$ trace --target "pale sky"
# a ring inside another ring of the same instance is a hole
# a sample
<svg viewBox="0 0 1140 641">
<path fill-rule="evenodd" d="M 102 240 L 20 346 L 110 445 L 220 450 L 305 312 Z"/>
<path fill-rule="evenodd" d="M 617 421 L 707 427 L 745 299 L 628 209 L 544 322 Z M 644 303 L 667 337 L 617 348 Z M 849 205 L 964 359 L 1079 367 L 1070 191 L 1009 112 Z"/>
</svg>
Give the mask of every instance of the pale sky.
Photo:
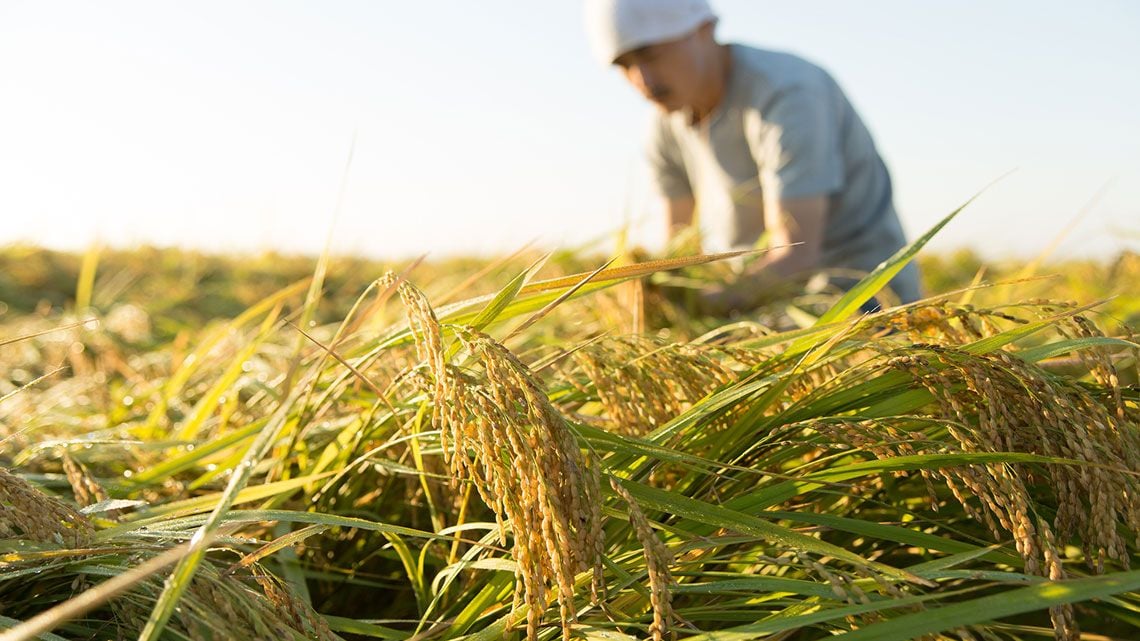
<svg viewBox="0 0 1140 641">
<path fill-rule="evenodd" d="M 328 234 L 353 136 L 356 147 L 333 237 L 334 250 L 385 257 L 510 251 L 533 239 L 549 247 L 571 247 L 600 238 L 602 251 L 628 214 L 637 222 L 634 238 L 653 247 L 661 240 L 661 223 L 640 160 L 641 139 L 650 110 L 613 70 L 598 66 L 588 52 L 578 0 L 387 1 L 189 0 L 0 0 L 0 245 L 20 241 L 77 249 L 90 243 L 183 245 L 216 250 L 320 251 Z M 723 39 L 791 51 L 823 65 L 838 79 L 870 128 L 894 177 L 897 207 L 912 237 L 996 178 L 1015 169 L 945 230 L 935 247 L 973 246 L 992 256 L 1036 254 L 1099 193 L 1103 193 L 1062 247 L 1064 254 L 1105 255 L 1140 246 L 1140 3 L 1131 0 L 1062 1 L 964 0 L 941 2 L 908 0 L 713 0 Z"/>
</svg>

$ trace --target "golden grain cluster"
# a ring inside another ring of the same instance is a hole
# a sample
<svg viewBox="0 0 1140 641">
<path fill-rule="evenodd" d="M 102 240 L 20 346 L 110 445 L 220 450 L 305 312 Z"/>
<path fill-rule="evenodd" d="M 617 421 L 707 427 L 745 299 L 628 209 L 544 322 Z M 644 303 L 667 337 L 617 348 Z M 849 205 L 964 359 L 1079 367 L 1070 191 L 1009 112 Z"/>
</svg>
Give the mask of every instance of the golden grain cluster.
<svg viewBox="0 0 1140 641">
<path fill-rule="evenodd" d="M 468 328 L 454 327 L 455 338 L 469 359 L 462 368 L 448 362 L 439 322 L 423 294 L 408 282 L 398 286 L 420 356 L 429 366 L 434 382 L 433 425 L 438 429 L 445 458 L 456 478 L 472 482 L 485 503 L 493 509 L 504 546 L 510 532 L 527 614 L 527 636 L 533 641 L 546 606 L 548 589 L 552 586 L 557 599 L 565 638 L 569 640 L 570 624 L 576 621 L 575 580 L 578 573 L 590 570 L 593 598 L 599 600 L 602 587 L 601 555 L 604 542 L 600 511 L 601 501 L 598 464 L 584 456 L 562 415 L 554 407 L 527 368 L 510 351 L 484 333 Z M 382 281 L 389 286 L 397 281 L 391 273 Z M 464 372 L 479 368 L 478 378 Z"/>
<path fill-rule="evenodd" d="M 673 592 L 675 584 L 670 567 L 674 561 L 673 555 L 656 535 L 640 507 L 626 489 L 615 479 L 611 478 L 610 483 L 615 493 L 623 499 L 628 509 L 630 523 L 638 541 L 642 547 L 651 591 L 651 606 L 653 621 L 648 630 L 655 641 L 662 641 L 677 618 L 672 606 Z"/>
<path fill-rule="evenodd" d="M 93 526 L 86 517 L 62 501 L 44 494 L 22 478 L 11 473 L 7 469 L 0 467 L 0 538 L 22 537 L 36 541 L 63 543 L 77 547 L 85 545 L 93 532 Z"/>
<path fill-rule="evenodd" d="M 726 351 L 707 346 L 678 343 L 667 343 L 637 336 L 606 338 L 575 352 L 572 357 L 575 368 L 564 373 L 564 378 L 585 395 L 597 398 L 604 411 L 593 422 L 601 422 L 609 430 L 624 434 L 643 435 L 662 425 L 689 408 L 717 387 L 735 379 L 732 364 Z M 736 355 L 743 359 L 750 355 L 742 351 Z"/>
</svg>

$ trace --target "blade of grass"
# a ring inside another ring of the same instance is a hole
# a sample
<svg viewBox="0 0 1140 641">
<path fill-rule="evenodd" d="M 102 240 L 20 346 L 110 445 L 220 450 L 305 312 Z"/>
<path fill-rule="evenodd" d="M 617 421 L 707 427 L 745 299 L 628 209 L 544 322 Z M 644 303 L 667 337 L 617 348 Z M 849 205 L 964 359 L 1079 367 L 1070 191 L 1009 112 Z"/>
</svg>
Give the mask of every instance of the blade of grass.
<svg viewBox="0 0 1140 641">
<path fill-rule="evenodd" d="M 450 302 L 457 296 L 462 294 L 485 277 L 520 257 L 533 246 L 535 241 L 530 241 L 517 250 L 512 254 L 497 258 L 488 263 L 445 294 L 435 299 L 436 305 L 444 305 Z"/>
<path fill-rule="evenodd" d="M 117 596 L 124 593 L 138 583 L 172 564 L 184 559 L 192 550 L 194 544 L 185 544 L 171 549 L 68 600 L 0 634 L 0 641 L 26 641 L 57 627 L 67 621 L 77 618 Z M 208 544 L 213 537 L 207 537 L 199 542 Z"/>
<path fill-rule="evenodd" d="M 495 320 L 510 303 L 516 298 L 521 290 L 529 281 L 545 264 L 551 254 L 545 254 L 537 260 L 529 267 L 518 275 L 499 291 L 483 309 L 469 324 L 476 330 L 482 330 Z"/>
<path fill-rule="evenodd" d="M 28 334 L 5 339 L 0 339 L 0 347 L 30 339 L 66 330 L 85 325 L 89 323 L 98 323 L 98 319 L 92 317 L 60 326 Z"/>
<path fill-rule="evenodd" d="M 329 615 L 322 615 L 328 624 L 330 629 L 335 632 L 340 632 L 380 639 L 387 641 L 403 641 L 407 639 L 406 633 L 395 629 L 371 623 L 367 621 Z"/>
<path fill-rule="evenodd" d="M 288 323 L 305 338 L 323 350 L 327 355 L 331 356 L 339 363 L 344 366 L 359 380 L 369 387 L 394 415 L 397 411 L 388 399 L 386 394 L 365 375 L 358 369 L 337 353 L 332 348 L 325 345 L 296 325 Z"/>
<path fill-rule="evenodd" d="M 303 280 L 282 289 L 247 309 L 232 320 L 208 333 L 198 344 L 194 351 L 182 361 L 179 367 L 169 378 L 155 399 L 154 407 L 148 416 L 142 431 L 146 433 L 155 429 L 166 414 L 170 400 L 176 398 L 194 375 L 204 363 L 207 355 L 225 338 L 262 315 L 277 307 L 281 302 L 303 290 L 308 281 Z"/>
<path fill-rule="evenodd" d="M 430 599 L 424 581 L 424 577 L 418 565 L 416 557 L 402 537 L 394 533 L 386 532 L 381 534 L 388 540 L 404 567 L 405 572 L 412 587 L 419 611 L 425 613 Z"/>
<path fill-rule="evenodd" d="M 1140 349 L 1140 344 L 1122 339 L 1098 336 L 1065 340 L 1019 351 L 1015 354 L 1020 358 L 1028 362 L 1036 362 L 1081 350 L 1100 347 L 1114 347 L 1126 349 Z"/>
<path fill-rule="evenodd" d="M 309 537 L 319 534 L 327 530 L 330 526 L 318 524 L 308 526 L 279 537 L 251 553 L 244 555 L 240 560 L 229 567 L 226 571 L 231 574 L 239 569 L 247 567 L 276 552 L 305 540 Z"/>
<path fill-rule="evenodd" d="M 1054 606 L 1091 600 L 1134 591 L 1140 588 L 1140 570 L 1087 578 L 1044 582 L 1034 585 L 910 614 L 880 622 L 834 637 L 848 641 L 905 641 L 923 636 L 970 625 L 983 623 L 1018 614 L 1046 609 Z"/>
<path fill-rule="evenodd" d="M 22 623 L 21 621 L 6 616 L 0 615 L 0 629 L 10 629 Z M 49 632 L 42 632 L 33 638 L 40 640 L 41 641 L 68 641 L 67 639 Z"/>
<path fill-rule="evenodd" d="M 898 274 L 938 232 L 978 197 L 979 193 L 971 198 L 940 221 L 924 234 L 879 265 L 869 274 L 848 291 L 826 312 L 817 319 L 816 325 L 825 325 L 847 319 Z M 803 347 L 794 343 L 792 349 Z"/>
<path fill-rule="evenodd" d="M 266 454 L 277 435 L 285 426 L 293 404 L 302 391 L 302 386 L 293 387 L 288 398 L 280 406 L 250 446 L 240 463 L 232 471 L 229 483 L 206 520 L 193 537 L 188 551 L 165 582 L 163 589 L 139 637 L 139 641 L 157 641 L 183 593 L 188 587 L 207 550 L 213 535 L 222 524 L 225 516 L 233 502 L 244 488 L 255 466 Z"/>
<path fill-rule="evenodd" d="M 924 583 L 921 579 L 905 571 L 865 559 L 850 551 L 757 517 L 691 498 L 672 492 L 651 487 L 632 481 L 617 479 L 642 505 L 652 509 L 683 517 L 694 521 L 764 538 L 765 540 L 796 549 L 836 558 L 860 567 L 874 568 L 885 575 L 918 583 Z"/>
<path fill-rule="evenodd" d="M 257 421 L 246 427 L 234 430 L 214 440 L 198 445 L 192 450 L 141 471 L 132 476 L 131 481 L 136 484 L 142 485 L 154 482 L 159 482 L 200 464 L 207 458 L 255 435 L 265 425 L 263 421 Z"/>
<path fill-rule="evenodd" d="M 61 366 L 44 374 L 0 397 L 0 404 L 7 400 L 32 387 L 46 379 L 51 377 L 67 369 L 69 366 Z M 7 440 L 10 436 L 0 440 L 0 444 Z"/>
<path fill-rule="evenodd" d="M 973 354 L 986 354 L 1054 325 L 1057 320 L 1074 316 L 1088 310 L 1101 305 L 1106 301 L 1102 300 L 1090 304 L 1071 309 L 1059 314 L 1037 321 L 1025 324 L 998 334 L 981 339 L 964 346 L 963 350 Z"/>
<path fill-rule="evenodd" d="M 237 353 L 221 376 L 195 406 L 190 415 L 176 433 L 175 438 L 182 441 L 190 441 L 197 435 L 203 424 L 216 410 L 224 394 L 234 385 L 244 372 L 246 363 L 270 336 L 282 308 L 280 304 L 269 312 L 263 321 L 255 338 L 250 341 Z"/>
<path fill-rule="evenodd" d="M 91 244 L 84 254 L 79 272 L 76 293 L 76 311 L 81 312 L 91 307 L 94 285 L 100 252 L 99 242 Z"/>
<path fill-rule="evenodd" d="M 589 285 L 582 289 L 588 291 L 595 291 L 621 281 L 644 276 L 659 272 L 706 264 L 739 256 L 757 253 L 754 249 L 724 253 L 701 255 L 649 261 L 632 265 L 607 268 L 593 277 Z M 582 272 L 572 275 L 529 283 L 518 291 L 518 298 L 524 298 L 561 291 L 576 285 L 591 272 Z M 469 319 L 474 317 L 471 308 L 483 305 L 494 298 L 489 295 L 463 301 L 442 307 L 436 311 L 441 320 L 463 324 L 470 324 Z M 556 294 L 546 299 L 536 298 L 541 301 L 534 309 L 538 309 L 558 296 Z"/>
<path fill-rule="evenodd" d="M 966 287 L 964 292 L 959 300 L 959 304 L 964 305 L 969 305 L 972 301 L 987 271 L 987 267 L 983 264 L 976 272 L 971 281 L 970 285 Z"/>
<path fill-rule="evenodd" d="M 532 315 L 514 329 L 504 338 L 504 342 L 532 326 L 536 322 L 548 314 L 556 307 L 569 298 L 586 284 L 612 264 L 618 257 L 614 257 L 592 272 L 585 277 L 578 283 L 567 290 L 540 310 Z"/>
<path fill-rule="evenodd" d="M 129 522 L 136 526 L 153 525 L 161 522 L 166 519 L 208 512 L 223 498 L 223 493 L 213 493 L 163 504 L 148 510 L 146 514 Z M 242 489 L 231 501 L 231 505 L 238 505 L 291 493 L 315 481 L 337 474 L 337 469 L 321 473 L 269 483 L 260 484 Z"/>
</svg>

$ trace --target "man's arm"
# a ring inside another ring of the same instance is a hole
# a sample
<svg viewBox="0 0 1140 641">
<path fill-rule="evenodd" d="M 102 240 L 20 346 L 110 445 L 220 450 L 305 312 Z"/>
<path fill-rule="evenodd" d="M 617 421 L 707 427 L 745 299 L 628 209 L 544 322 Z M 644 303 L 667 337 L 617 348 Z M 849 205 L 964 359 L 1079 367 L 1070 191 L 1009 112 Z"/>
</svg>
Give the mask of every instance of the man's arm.
<svg viewBox="0 0 1140 641">
<path fill-rule="evenodd" d="M 735 310 L 740 311 L 755 307 L 765 296 L 766 291 L 784 279 L 801 274 L 818 267 L 822 249 L 822 240 L 830 203 L 828 195 L 784 199 L 765 209 L 765 226 L 769 233 L 771 250 L 734 281 L 722 287 L 710 290 L 701 295 L 702 308 L 708 313 L 721 315 Z"/>
<path fill-rule="evenodd" d="M 772 249 L 759 261 L 750 268 L 749 272 L 764 272 L 774 276 L 786 278 L 800 274 L 818 267 L 822 252 L 822 242 L 831 199 L 824 195 L 815 196 L 784 199 L 778 202 L 778 206 L 766 208 L 765 217 L 765 227 L 769 234 L 769 244 Z"/>
<path fill-rule="evenodd" d="M 692 195 L 675 197 L 666 197 L 665 202 L 666 218 L 668 227 L 667 234 L 669 241 L 673 241 L 679 233 L 685 230 L 692 224 L 695 210 L 695 201 Z"/>
<path fill-rule="evenodd" d="M 801 82 L 784 92 L 763 109 L 763 119 L 757 110 L 746 114 L 745 130 L 758 168 L 761 189 L 764 195 L 764 220 L 772 251 L 753 264 L 737 281 L 702 298 L 710 313 L 753 308 L 764 299 L 764 292 L 778 281 L 817 268 L 822 255 L 822 245 L 832 197 L 842 189 L 846 172 L 841 135 L 842 115 L 836 87 L 826 74 L 806 74 Z"/>
</svg>

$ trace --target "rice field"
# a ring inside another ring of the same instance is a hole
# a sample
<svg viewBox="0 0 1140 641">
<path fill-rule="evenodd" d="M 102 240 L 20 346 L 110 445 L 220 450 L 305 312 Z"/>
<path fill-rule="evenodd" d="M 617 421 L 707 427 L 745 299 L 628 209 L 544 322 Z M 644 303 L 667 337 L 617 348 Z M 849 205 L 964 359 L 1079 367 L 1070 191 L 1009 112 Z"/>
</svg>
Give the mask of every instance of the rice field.
<svg viewBox="0 0 1140 641">
<path fill-rule="evenodd" d="M 349 639 L 428 641 L 687 639 L 697 641 L 1136 639 L 1140 634 L 1140 392 L 1137 381 L 1140 259 L 1127 253 L 1110 261 L 985 266 L 972 254 L 920 257 L 931 299 L 866 315 L 859 309 L 922 246 L 929 234 L 846 293 L 823 286 L 777 294 L 754 315 L 708 318 L 694 305 L 696 287 L 724 276 L 727 260 L 622 256 L 610 263 L 585 251 L 542 256 L 529 251 L 496 259 L 386 263 L 345 258 L 219 257 L 169 250 L 61 254 L 17 246 L 0 250 L 0 639 L 94 640 Z"/>
</svg>

